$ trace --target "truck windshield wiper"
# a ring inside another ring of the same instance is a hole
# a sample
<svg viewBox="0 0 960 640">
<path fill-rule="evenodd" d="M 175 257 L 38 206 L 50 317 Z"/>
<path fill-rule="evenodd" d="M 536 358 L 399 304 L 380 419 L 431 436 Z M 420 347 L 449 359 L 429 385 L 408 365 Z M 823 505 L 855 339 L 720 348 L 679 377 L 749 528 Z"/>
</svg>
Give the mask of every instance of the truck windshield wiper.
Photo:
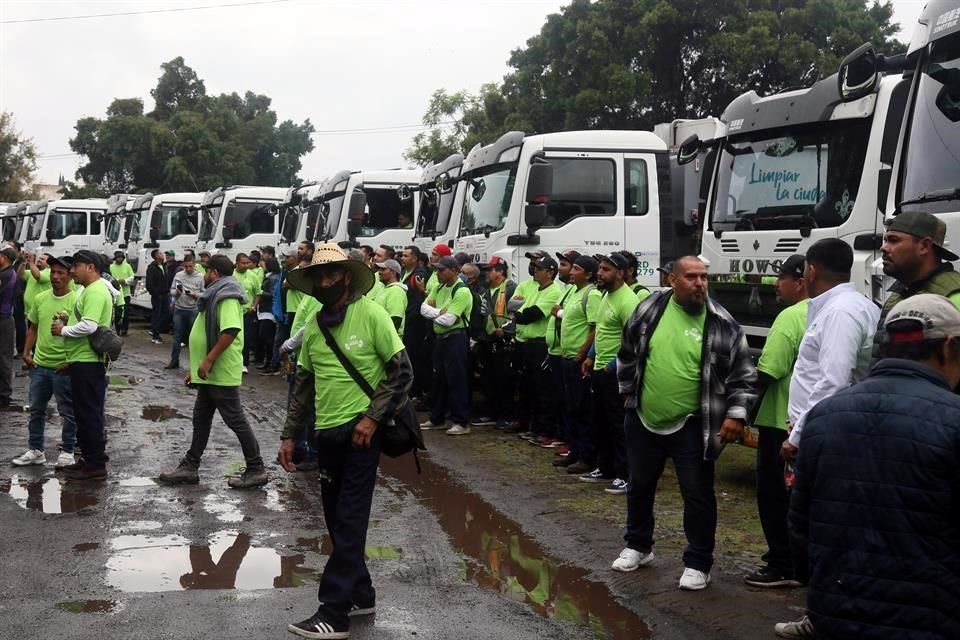
<svg viewBox="0 0 960 640">
<path fill-rule="evenodd" d="M 897 208 L 899 209 L 906 205 L 927 203 L 932 202 L 947 201 L 956 199 L 960 199 L 960 187 L 941 190 L 922 193 L 921 196 L 900 202 Z"/>
</svg>

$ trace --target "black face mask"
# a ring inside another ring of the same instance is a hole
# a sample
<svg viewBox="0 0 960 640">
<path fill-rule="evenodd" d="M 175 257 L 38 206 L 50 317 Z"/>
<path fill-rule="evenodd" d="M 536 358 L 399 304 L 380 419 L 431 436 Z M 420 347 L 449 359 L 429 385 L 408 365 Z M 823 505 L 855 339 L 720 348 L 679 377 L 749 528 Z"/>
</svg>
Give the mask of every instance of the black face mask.
<svg viewBox="0 0 960 640">
<path fill-rule="evenodd" d="M 341 279 L 340 281 L 328 287 L 317 287 L 314 291 L 315 296 L 322 304 L 327 305 L 332 304 L 340 300 L 346 291 L 346 283 Z"/>
</svg>

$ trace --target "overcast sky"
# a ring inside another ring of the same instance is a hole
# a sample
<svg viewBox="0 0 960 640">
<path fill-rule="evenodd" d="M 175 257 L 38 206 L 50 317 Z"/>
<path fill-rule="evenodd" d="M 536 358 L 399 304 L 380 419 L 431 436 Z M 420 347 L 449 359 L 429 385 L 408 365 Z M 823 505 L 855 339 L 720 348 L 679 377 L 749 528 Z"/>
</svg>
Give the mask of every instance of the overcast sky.
<svg viewBox="0 0 960 640">
<path fill-rule="evenodd" d="M 477 90 L 484 82 L 499 81 L 508 70 L 506 61 L 510 51 L 538 33 L 547 15 L 558 11 L 567 2 L 549 0 L 301 0 L 177 12 L 41 22 L 9 22 L 17 20 L 243 3 L 251 0 L 118 0 L 112 1 L 0 0 L 0 110 L 13 112 L 18 129 L 34 140 L 40 155 L 38 177 L 42 183 L 55 183 L 61 173 L 71 181 L 80 162 L 67 146 L 77 119 L 86 116 L 103 117 L 110 102 L 117 97 L 141 97 L 150 111 L 150 93 L 160 73 L 159 65 L 179 55 L 203 78 L 208 93 L 252 91 L 270 96 L 279 118 L 300 122 L 309 117 L 318 131 L 395 128 L 391 131 L 314 135 L 315 150 L 303 159 L 302 177 L 307 180 L 320 179 L 341 169 L 375 169 L 405 166 L 402 156 L 417 129 L 400 128 L 419 123 L 432 92 L 437 88 Z M 895 20 L 905 26 L 900 38 L 908 39 L 925 0 L 894 0 Z"/>
</svg>

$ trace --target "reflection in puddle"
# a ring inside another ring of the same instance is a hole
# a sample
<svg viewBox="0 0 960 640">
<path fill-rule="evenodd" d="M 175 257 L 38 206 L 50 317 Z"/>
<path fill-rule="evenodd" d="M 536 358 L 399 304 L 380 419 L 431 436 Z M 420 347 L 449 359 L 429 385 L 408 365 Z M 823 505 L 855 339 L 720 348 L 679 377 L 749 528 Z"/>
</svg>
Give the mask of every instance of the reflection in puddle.
<svg viewBox="0 0 960 640">
<path fill-rule="evenodd" d="M 258 589 L 294 587 L 317 581 L 317 570 L 301 566 L 304 561 L 304 555 L 280 556 L 274 549 L 251 546 L 251 536 L 244 533 L 225 531 L 213 534 L 206 545 L 192 545 L 182 536 L 145 536 L 141 535 L 119 536 L 111 540 L 112 555 L 107 562 L 107 583 L 124 592 L 150 592 L 201 589 Z"/>
<path fill-rule="evenodd" d="M 478 495 L 470 492 L 443 468 L 422 457 L 423 476 L 418 474 L 408 458 L 391 459 L 384 457 L 381 461 L 382 472 L 402 481 L 406 488 L 434 512 L 456 548 L 469 558 L 463 576 L 468 581 L 526 603 L 542 616 L 570 622 L 590 628 L 594 637 L 621 640 L 650 637 L 649 628 L 636 614 L 619 604 L 604 584 L 587 579 L 585 570 L 559 564 L 547 555 L 539 545 L 525 535 L 521 527 L 495 510 Z"/>
<path fill-rule="evenodd" d="M 82 600 L 76 601 L 59 602 L 57 606 L 61 609 L 68 612 L 75 613 L 110 614 L 120 611 L 123 608 L 121 603 L 110 600 Z"/>
<path fill-rule="evenodd" d="M 14 474 L 9 480 L 0 480 L 0 492 L 6 493 L 22 508 L 50 514 L 73 513 L 95 506 L 98 502 L 98 492 L 91 489 L 90 485 L 64 484 L 57 478 L 49 477 L 34 479 L 21 478 Z"/>
<path fill-rule="evenodd" d="M 141 414 L 141 418 L 155 422 L 159 422 L 171 419 L 180 418 L 187 418 L 174 408 L 166 405 L 147 405 L 142 408 Z"/>
<path fill-rule="evenodd" d="M 99 548 L 99 543 L 91 542 L 93 543 L 82 543 L 74 545 L 71 549 L 76 553 L 82 553 L 88 551 L 95 550 Z"/>
</svg>

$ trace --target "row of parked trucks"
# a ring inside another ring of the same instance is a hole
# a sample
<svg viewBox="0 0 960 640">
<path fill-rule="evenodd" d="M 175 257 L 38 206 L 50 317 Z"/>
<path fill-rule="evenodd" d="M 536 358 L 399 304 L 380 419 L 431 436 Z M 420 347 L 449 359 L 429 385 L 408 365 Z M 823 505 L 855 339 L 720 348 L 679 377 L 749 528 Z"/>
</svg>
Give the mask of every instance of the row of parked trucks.
<svg viewBox="0 0 960 640">
<path fill-rule="evenodd" d="M 681 255 L 698 252 L 710 265 L 712 293 L 739 318 L 754 346 L 759 346 L 778 310 L 770 278 L 782 260 L 822 238 L 835 237 L 848 241 L 855 253 L 854 282 L 864 294 L 881 303 L 889 286 L 879 256 L 885 219 L 904 211 L 927 211 L 942 217 L 948 224 L 948 244 L 960 246 L 960 0 L 931 0 L 924 9 L 906 54 L 886 58 L 868 44 L 847 56 L 837 73 L 803 89 L 762 97 L 751 91 L 735 99 L 718 119 L 680 120 L 657 126 L 654 132 L 590 130 L 529 135 L 517 131 L 421 170 L 343 171 L 321 181 L 292 188 L 233 186 L 202 193 L 117 195 L 105 200 L 67 200 L 11 204 L 2 215 L 3 240 L 18 239 L 30 250 L 62 254 L 89 247 L 109 254 L 124 249 L 138 276 L 135 303 L 150 305 L 142 285 L 151 250 L 205 250 L 233 255 L 267 244 L 282 248 L 306 240 L 428 249 L 443 242 L 483 263 L 497 255 L 507 261 L 515 278 L 526 278 L 526 252 L 538 249 L 552 253 L 572 248 L 596 254 L 625 249 L 638 255 L 640 283 L 652 288 L 660 285 L 656 268 Z"/>
</svg>

